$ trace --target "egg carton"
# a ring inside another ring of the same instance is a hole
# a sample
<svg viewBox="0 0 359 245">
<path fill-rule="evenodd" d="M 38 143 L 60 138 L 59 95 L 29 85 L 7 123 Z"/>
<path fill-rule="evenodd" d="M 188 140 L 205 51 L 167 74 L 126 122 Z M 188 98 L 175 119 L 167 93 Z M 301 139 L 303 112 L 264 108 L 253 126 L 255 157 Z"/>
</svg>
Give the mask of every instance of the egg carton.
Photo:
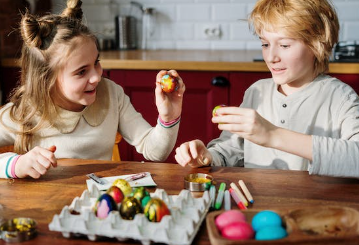
<svg viewBox="0 0 359 245">
<path fill-rule="evenodd" d="M 93 210 L 94 205 L 98 198 L 102 193 L 96 186 L 92 186 L 91 190 L 85 190 L 80 197 L 75 197 L 70 206 L 64 206 L 60 214 L 55 214 L 48 228 L 52 231 L 61 232 L 64 237 L 68 238 L 80 236 L 86 236 L 90 241 L 95 241 L 103 237 L 114 238 L 121 242 L 130 239 L 138 240 L 144 245 L 148 245 L 152 243 L 150 242 L 183 245 L 187 245 L 191 244 L 197 233 L 210 207 L 211 201 L 208 191 L 203 192 L 202 197 L 194 198 L 191 194 L 189 190 L 183 190 L 177 195 L 169 195 L 162 189 L 156 189 L 155 193 L 150 193 L 152 198 L 156 197 L 162 199 L 171 211 L 171 215 L 164 216 L 160 222 L 150 222 L 144 214 L 137 214 L 133 220 L 126 220 L 122 218 L 118 211 L 111 211 L 106 219 L 101 219 L 96 216 Z"/>
</svg>

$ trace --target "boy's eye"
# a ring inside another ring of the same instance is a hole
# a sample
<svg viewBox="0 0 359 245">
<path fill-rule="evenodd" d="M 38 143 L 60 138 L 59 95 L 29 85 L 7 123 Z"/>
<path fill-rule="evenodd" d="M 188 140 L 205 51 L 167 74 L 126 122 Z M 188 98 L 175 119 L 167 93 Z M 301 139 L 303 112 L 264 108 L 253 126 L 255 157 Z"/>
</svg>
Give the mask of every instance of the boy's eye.
<svg viewBox="0 0 359 245">
<path fill-rule="evenodd" d="M 281 47 L 285 48 L 289 48 L 291 46 L 289 45 L 281 45 Z"/>
<path fill-rule="evenodd" d="M 95 61 L 95 65 L 98 65 L 100 61 L 100 59 L 98 59 Z"/>
<path fill-rule="evenodd" d="M 269 45 L 264 43 L 260 46 L 264 47 L 268 47 Z"/>
</svg>

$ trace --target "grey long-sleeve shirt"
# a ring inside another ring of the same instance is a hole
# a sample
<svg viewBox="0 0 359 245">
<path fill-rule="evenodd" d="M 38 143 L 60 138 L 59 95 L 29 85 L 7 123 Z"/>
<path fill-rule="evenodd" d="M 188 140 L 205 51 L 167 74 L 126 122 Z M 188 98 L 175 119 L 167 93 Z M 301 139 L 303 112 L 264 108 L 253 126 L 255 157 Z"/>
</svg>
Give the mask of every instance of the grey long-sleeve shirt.
<svg viewBox="0 0 359 245">
<path fill-rule="evenodd" d="M 274 149 L 260 146 L 224 130 L 219 138 L 211 141 L 207 146 L 213 157 L 212 165 L 221 166 L 242 166 L 252 168 L 267 168 L 297 170 L 307 170 L 311 174 L 352 177 L 359 177 L 359 97 L 351 87 L 335 78 L 321 74 L 312 83 L 292 95 L 286 96 L 278 92 L 277 86 L 272 79 L 259 80 L 247 89 L 241 107 L 254 109 L 263 117 L 275 125 L 283 128 L 312 136 L 313 146 L 313 162 L 298 156 Z"/>
</svg>

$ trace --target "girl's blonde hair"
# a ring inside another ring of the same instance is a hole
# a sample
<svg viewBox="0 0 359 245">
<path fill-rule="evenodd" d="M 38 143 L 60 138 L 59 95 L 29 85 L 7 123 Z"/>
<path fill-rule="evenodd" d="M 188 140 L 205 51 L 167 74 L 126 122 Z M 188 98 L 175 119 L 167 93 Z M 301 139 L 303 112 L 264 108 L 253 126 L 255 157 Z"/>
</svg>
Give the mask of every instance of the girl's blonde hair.
<svg viewBox="0 0 359 245">
<path fill-rule="evenodd" d="M 23 44 L 21 58 L 21 75 L 20 84 L 12 94 L 10 100 L 13 104 L 10 110 L 10 118 L 19 125 L 18 131 L 13 132 L 17 135 L 15 141 L 15 152 L 22 154 L 30 150 L 32 141 L 38 131 L 46 125 L 52 125 L 57 117 L 57 110 L 52 98 L 53 94 L 57 93 L 55 84 L 59 73 L 64 66 L 71 51 L 81 44 L 79 39 L 84 38 L 89 38 L 97 43 L 97 39 L 82 22 L 83 13 L 81 8 L 82 2 L 79 0 L 68 0 L 66 9 L 59 15 L 51 14 L 40 17 L 34 16 L 26 12 L 22 17 L 20 28 Z"/>
<path fill-rule="evenodd" d="M 314 66 L 316 74 L 328 72 L 329 60 L 334 45 L 338 42 L 339 28 L 339 21 L 335 10 L 330 0 L 258 0 L 252 12 L 249 17 L 249 24 L 254 33 L 260 37 L 262 30 L 273 32 L 281 31 L 290 37 L 303 41 L 312 51 L 315 57 L 315 61 Z"/>
</svg>

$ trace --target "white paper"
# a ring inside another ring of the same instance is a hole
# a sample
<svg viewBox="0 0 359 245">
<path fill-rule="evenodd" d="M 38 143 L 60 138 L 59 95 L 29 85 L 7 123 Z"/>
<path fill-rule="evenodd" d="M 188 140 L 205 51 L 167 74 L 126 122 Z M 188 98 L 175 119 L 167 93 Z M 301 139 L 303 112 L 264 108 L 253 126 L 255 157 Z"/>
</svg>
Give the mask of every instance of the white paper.
<svg viewBox="0 0 359 245">
<path fill-rule="evenodd" d="M 128 175 L 114 176 L 99 178 L 105 182 L 104 186 L 100 184 L 91 179 L 87 179 L 86 181 L 88 190 L 91 190 L 91 188 L 94 184 L 99 190 L 103 191 L 106 190 L 110 187 L 111 187 L 113 182 L 118 179 L 124 179 L 133 175 L 134 174 L 130 174 Z M 147 171 L 147 176 L 140 179 L 135 180 L 131 181 L 128 181 L 131 187 L 136 187 L 145 186 L 143 187 L 150 186 L 157 186 L 157 185 L 152 178 L 151 174 Z"/>
</svg>

